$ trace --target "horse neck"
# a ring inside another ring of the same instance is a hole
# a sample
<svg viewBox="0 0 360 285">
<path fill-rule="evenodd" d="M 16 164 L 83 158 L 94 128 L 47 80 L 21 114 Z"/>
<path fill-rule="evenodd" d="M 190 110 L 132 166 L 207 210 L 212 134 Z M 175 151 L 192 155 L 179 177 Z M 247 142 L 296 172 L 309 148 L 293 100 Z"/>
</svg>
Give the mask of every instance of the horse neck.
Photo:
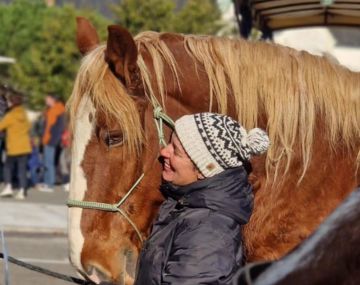
<svg viewBox="0 0 360 285">
<path fill-rule="evenodd" d="M 335 210 L 310 238 L 288 255 L 283 258 L 281 262 L 276 262 L 257 279 L 257 284 L 312 284 L 316 283 L 327 284 L 357 284 L 358 276 L 358 262 L 357 258 L 360 254 L 358 245 L 360 241 L 360 228 L 356 226 L 360 217 L 360 211 L 358 206 L 360 201 L 360 188 L 352 193 L 346 201 Z"/>
<path fill-rule="evenodd" d="M 143 150 L 142 158 L 143 162 L 143 170 L 146 174 L 146 172 L 150 172 L 150 173 L 154 172 L 154 164 L 158 164 L 157 158 L 159 157 L 160 147 L 159 135 L 156 128 L 154 117 L 154 107 L 149 103 L 144 112 L 143 123 L 143 127 L 145 139 Z M 169 132 L 168 128 L 164 128 L 165 132 L 169 137 Z M 159 177 L 157 180 L 160 181 L 160 171 L 159 171 L 157 176 Z"/>
<path fill-rule="evenodd" d="M 144 139 L 141 153 L 137 163 L 137 169 L 140 174 L 141 171 L 144 175 L 139 187 L 134 193 L 137 208 L 142 210 L 140 211 L 134 220 L 140 231 L 147 235 L 149 234 L 151 224 L 163 199 L 159 189 L 161 181 L 161 165 L 158 160 L 159 156 L 159 151 L 160 149 L 158 136 L 153 117 L 153 106 L 149 103 L 142 115 L 142 123 L 145 141 Z"/>
</svg>

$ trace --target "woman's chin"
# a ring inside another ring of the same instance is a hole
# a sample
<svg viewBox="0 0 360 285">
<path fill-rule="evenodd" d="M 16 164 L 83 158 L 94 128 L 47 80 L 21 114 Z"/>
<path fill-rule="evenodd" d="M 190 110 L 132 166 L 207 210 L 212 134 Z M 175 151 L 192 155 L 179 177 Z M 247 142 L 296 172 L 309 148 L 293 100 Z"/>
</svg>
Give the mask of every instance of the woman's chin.
<svg viewBox="0 0 360 285">
<path fill-rule="evenodd" d="M 163 180 L 164 180 L 168 182 L 172 182 L 174 177 L 174 173 L 171 171 L 165 170 L 162 172 L 162 176 Z"/>
</svg>

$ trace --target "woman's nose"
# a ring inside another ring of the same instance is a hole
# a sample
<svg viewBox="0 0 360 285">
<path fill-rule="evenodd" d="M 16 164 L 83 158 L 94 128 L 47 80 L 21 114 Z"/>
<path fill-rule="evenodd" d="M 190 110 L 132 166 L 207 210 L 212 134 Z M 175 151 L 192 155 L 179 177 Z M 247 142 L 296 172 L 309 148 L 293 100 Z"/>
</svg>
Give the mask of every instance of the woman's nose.
<svg viewBox="0 0 360 285">
<path fill-rule="evenodd" d="M 169 158 L 170 154 L 170 145 L 167 145 L 167 146 L 161 149 L 160 151 L 160 155 L 165 158 Z"/>
</svg>

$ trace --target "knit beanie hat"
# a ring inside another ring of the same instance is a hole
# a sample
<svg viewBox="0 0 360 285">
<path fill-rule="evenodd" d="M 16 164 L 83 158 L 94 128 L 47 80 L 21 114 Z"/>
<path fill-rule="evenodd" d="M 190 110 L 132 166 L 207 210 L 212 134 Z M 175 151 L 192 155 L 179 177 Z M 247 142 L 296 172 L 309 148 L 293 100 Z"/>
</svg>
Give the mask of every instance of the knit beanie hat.
<svg viewBox="0 0 360 285">
<path fill-rule="evenodd" d="M 185 150 L 202 174 L 206 177 L 211 177 L 227 169 L 241 166 L 245 161 L 249 161 L 252 155 L 257 155 L 263 153 L 268 149 L 270 142 L 267 133 L 259 128 L 255 128 L 247 132 L 239 123 L 228 116 L 209 112 L 190 115 L 186 115 L 178 119 L 175 123 L 175 131 Z"/>
</svg>

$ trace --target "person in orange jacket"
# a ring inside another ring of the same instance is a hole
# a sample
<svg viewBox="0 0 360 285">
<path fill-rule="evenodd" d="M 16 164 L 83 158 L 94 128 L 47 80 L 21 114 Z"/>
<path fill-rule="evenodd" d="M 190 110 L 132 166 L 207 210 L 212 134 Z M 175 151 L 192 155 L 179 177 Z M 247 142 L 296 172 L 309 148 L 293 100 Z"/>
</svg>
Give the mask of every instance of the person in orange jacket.
<svg viewBox="0 0 360 285">
<path fill-rule="evenodd" d="M 17 175 L 20 188 L 15 197 L 18 199 L 24 199 L 26 195 L 27 179 L 26 175 L 28 156 L 31 152 L 30 136 L 29 132 L 31 126 L 26 114 L 24 107 L 22 106 L 23 100 L 22 95 L 14 95 L 9 97 L 8 102 L 9 110 L 0 122 L 0 131 L 6 131 L 6 135 L 5 139 L 6 143 L 6 159 L 4 167 L 4 177 L 5 187 L 0 195 L 2 197 L 9 197 L 13 196 L 12 177 L 15 164 L 17 167 Z"/>
<path fill-rule="evenodd" d="M 56 148 L 60 145 L 61 139 L 62 134 L 64 129 L 65 109 L 64 104 L 55 96 L 50 94 L 45 97 L 45 102 L 48 108 L 45 113 L 45 125 L 44 132 L 42 138 L 45 171 L 44 176 L 44 180 L 45 186 L 40 188 L 39 190 L 45 192 L 53 192 L 53 188 L 55 183 L 55 160 Z"/>
</svg>

